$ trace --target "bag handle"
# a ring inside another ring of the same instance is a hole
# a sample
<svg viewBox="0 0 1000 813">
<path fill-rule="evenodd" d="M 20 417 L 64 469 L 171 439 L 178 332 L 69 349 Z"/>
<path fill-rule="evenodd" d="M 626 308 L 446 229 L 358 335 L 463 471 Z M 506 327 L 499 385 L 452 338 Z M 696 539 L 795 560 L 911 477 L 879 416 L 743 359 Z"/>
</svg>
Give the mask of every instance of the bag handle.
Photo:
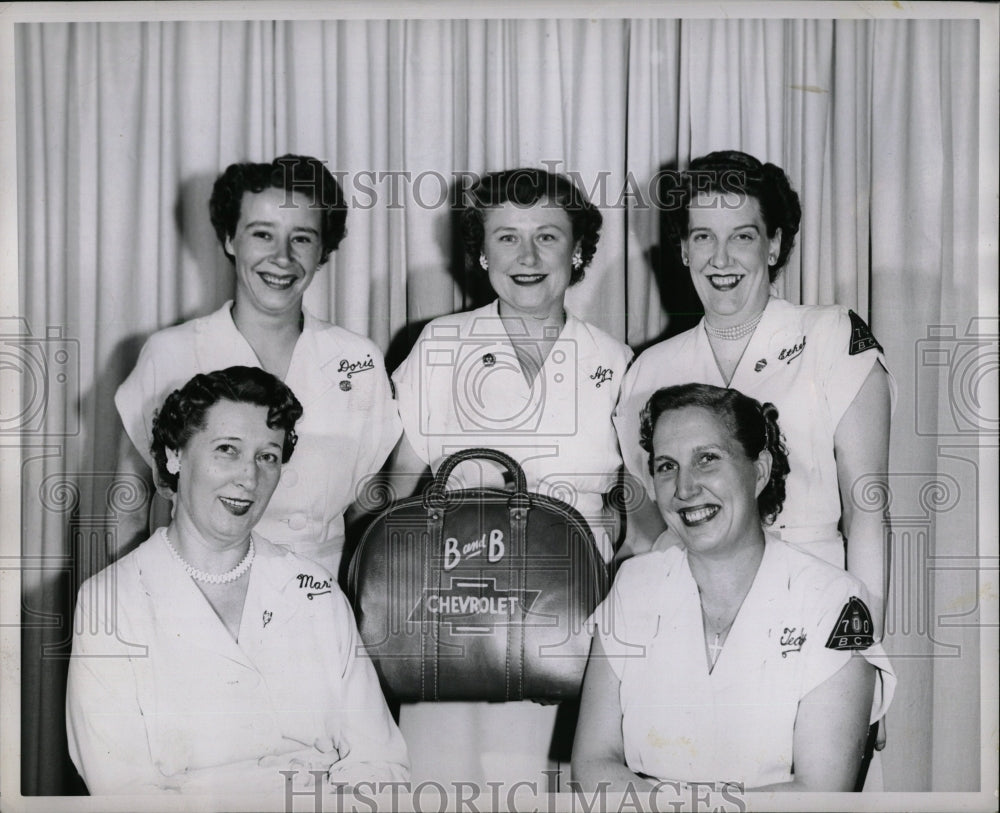
<svg viewBox="0 0 1000 813">
<path fill-rule="evenodd" d="M 423 500 L 426 508 L 441 508 L 447 503 L 446 490 L 447 484 L 454 469 L 463 462 L 474 459 L 486 459 L 496 463 L 505 469 L 512 476 L 514 483 L 514 491 L 513 504 L 525 506 L 529 503 L 525 474 L 519 463 L 506 453 L 490 448 L 470 448 L 454 453 L 442 464 L 432 482 L 424 492 Z"/>
</svg>

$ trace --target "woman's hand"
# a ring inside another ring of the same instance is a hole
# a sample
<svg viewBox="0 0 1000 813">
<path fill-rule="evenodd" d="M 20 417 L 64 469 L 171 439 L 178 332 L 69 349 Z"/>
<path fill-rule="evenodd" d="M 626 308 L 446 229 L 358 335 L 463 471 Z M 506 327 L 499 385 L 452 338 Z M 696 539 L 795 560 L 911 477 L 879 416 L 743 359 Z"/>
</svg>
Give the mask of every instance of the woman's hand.
<svg viewBox="0 0 1000 813">
<path fill-rule="evenodd" d="M 315 787 L 317 778 L 325 782 L 332 766 L 342 758 L 340 751 L 330 737 L 321 737 L 316 739 L 312 746 L 281 754 L 263 756 L 258 762 L 260 768 L 277 772 L 288 771 L 295 772 L 291 777 L 293 790 L 309 790 Z"/>
<path fill-rule="evenodd" d="M 876 723 L 878 730 L 876 737 L 875 748 L 876 751 L 881 751 L 885 748 L 887 741 L 887 736 L 886 721 L 884 717 Z"/>
</svg>

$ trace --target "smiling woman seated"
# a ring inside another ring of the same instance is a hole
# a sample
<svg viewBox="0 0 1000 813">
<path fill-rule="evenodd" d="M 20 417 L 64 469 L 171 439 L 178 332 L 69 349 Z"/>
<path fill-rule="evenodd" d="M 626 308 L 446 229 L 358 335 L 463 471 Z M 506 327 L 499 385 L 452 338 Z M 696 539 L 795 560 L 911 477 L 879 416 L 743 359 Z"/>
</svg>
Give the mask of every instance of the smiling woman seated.
<svg viewBox="0 0 1000 813">
<path fill-rule="evenodd" d="M 641 433 L 660 513 L 683 545 L 634 557 L 623 565 L 608 597 L 591 618 L 597 629 L 587 670 L 573 757 L 573 775 L 585 790 L 610 781 L 613 789 L 652 788 L 662 782 L 733 783 L 747 790 L 853 790 L 869 724 L 882 717 L 890 701 L 896 679 L 879 644 L 875 644 L 864 584 L 850 575 L 764 531 L 781 510 L 788 464 L 774 409 L 734 390 L 693 383 L 657 390 L 642 412 Z"/>
<path fill-rule="evenodd" d="M 285 793 L 287 771 L 294 772 L 293 787 L 309 786 L 316 781 L 351 784 L 363 780 L 401 781 L 408 778 L 406 746 L 386 707 L 372 666 L 363 655 L 351 610 L 329 571 L 253 533 L 297 441 L 294 426 L 303 412 L 298 400 L 280 380 L 258 368 L 234 367 L 197 376 L 168 396 L 154 419 L 152 452 L 161 480 L 176 493 L 173 520 L 132 552 L 84 583 L 78 597 L 67 696 L 67 723 L 70 754 L 91 793 Z"/>
</svg>

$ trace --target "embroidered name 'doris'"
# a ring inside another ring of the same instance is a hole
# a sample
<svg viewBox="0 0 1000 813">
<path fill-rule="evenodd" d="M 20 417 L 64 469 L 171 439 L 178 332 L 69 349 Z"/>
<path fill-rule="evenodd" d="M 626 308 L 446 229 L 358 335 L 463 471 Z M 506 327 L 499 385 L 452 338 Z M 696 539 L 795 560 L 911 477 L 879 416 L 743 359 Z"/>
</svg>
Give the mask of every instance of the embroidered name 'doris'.
<svg viewBox="0 0 1000 813">
<path fill-rule="evenodd" d="M 347 359 L 341 359 L 337 372 L 340 373 L 345 373 L 349 380 L 353 375 L 364 372 L 373 370 L 375 366 L 372 356 L 369 353 L 364 360 L 362 360 L 352 362 Z"/>
</svg>

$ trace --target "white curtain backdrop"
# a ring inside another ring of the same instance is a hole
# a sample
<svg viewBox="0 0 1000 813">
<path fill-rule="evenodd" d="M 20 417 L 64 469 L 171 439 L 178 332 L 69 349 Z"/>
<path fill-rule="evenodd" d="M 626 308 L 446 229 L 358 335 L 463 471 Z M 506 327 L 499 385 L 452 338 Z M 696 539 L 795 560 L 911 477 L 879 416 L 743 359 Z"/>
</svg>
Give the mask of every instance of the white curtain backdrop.
<svg viewBox="0 0 1000 813">
<path fill-rule="evenodd" d="M 738 148 L 785 167 L 803 201 L 803 222 L 797 250 L 776 288 L 793 302 L 846 304 L 870 321 L 900 386 L 890 451 L 896 550 L 888 625 L 900 686 L 889 717 L 884 779 L 889 790 L 979 790 L 979 693 L 977 472 L 970 449 L 986 426 L 970 407 L 968 385 L 955 382 L 955 364 L 982 345 L 964 337 L 978 308 L 979 26 L 974 20 L 611 20 L 66 23 L 23 23 L 15 26 L 20 310 L 33 335 L 45 337 L 50 367 L 64 364 L 68 377 L 50 381 L 36 425 L 23 428 L 22 554 L 44 564 L 23 572 L 22 793 L 68 794 L 81 788 L 66 755 L 63 707 L 70 610 L 78 582 L 105 564 L 115 547 L 116 514 L 140 500 L 136 484 L 113 478 L 121 429 L 111 400 L 149 333 L 216 308 L 232 293 L 233 278 L 208 222 L 207 201 L 214 178 L 229 163 L 297 151 L 326 159 L 352 201 L 347 238 L 306 296 L 309 309 L 373 340 L 398 363 L 415 324 L 469 306 L 472 297 L 455 243 L 450 202 L 461 174 L 541 164 L 578 176 L 606 216 L 598 255 L 568 303 L 576 313 L 638 347 L 689 324 L 697 305 L 663 238 L 654 193 L 657 174 L 716 148 Z M 25 399 L 41 397 L 28 381 Z"/>
</svg>

